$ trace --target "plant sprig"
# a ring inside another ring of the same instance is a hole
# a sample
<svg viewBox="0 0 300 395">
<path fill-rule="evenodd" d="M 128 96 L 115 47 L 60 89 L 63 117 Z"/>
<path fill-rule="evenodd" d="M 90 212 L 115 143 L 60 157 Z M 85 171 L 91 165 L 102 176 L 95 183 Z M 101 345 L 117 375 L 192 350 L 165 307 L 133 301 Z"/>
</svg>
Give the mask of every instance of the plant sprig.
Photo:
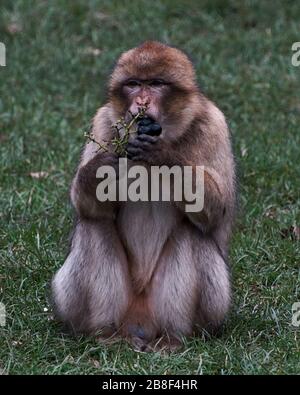
<svg viewBox="0 0 300 395">
<path fill-rule="evenodd" d="M 129 112 L 132 117 L 128 124 L 123 117 L 117 120 L 115 124 L 111 126 L 117 135 L 117 136 L 113 138 L 110 142 L 104 142 L 104 144 L 97 141 L 94 137 L 93 133 L 89 132 L 83 135 L 88 138 L 89 142 L 95 143 L 98 147 L 97 152 L 101 150 L 105 152 L 109 152 L 109 144 L 113 147 L 115 153 L 119 156 L 126 156 L 126 147 L 128 143 L 130 135 L 133 131 L 131 130 L 133 126 L 140 118 L 144 117 L 147 107 L 140 107 L 136 116 Z M 121 131 L 125 132 L 121 137 Z"/>
<path fill-rule="evenodd" d="M 85 132 L 84 135 L 84 137 L 88 138 L 88 143 L 91 142 L 96 143 L 94 144 L 98 145 L 98 148 L 96 152 L 98 152 L 102 149 L 105 153 L 106 152 L 108 151 L 108 147 L 106 146 L 109 144 L 104 145 L 95 140 L 94 137 L 93 133 L 89 132 Z"/>
</svg>

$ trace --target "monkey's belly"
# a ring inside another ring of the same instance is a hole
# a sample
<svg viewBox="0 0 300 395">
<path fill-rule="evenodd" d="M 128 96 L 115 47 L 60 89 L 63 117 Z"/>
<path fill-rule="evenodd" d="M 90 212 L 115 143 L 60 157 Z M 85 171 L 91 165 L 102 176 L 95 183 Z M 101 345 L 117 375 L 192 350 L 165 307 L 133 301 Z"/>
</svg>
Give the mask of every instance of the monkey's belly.
<svg viewBox="0 0 300 395">
<path fill-rule="evenodd" d="M 135 281 L 144 283 L 148 277 L 150 278 L 156 265 L 163 247 L 166 241 L 174 228 L 179 217 L 177 208 L 168 202 L 126 202 L 119 212 L 117 224 L 121 237 L 121 239 L 128 255 L 130 268 Z"/>
</svg>

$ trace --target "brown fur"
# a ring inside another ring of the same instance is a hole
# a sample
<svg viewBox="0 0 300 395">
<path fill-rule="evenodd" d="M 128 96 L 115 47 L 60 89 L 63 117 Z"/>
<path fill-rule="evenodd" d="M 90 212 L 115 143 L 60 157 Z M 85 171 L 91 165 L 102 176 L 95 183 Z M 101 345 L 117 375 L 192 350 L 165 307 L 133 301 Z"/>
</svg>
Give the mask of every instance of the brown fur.
<svg viewBox="0 0 300 395">
<path fill-rule="evenodd" d="M 157 165 L 200 165 L 205 167 L 205 193 L 204 208 L 201 212 L 185 213 L 181 202 L 121 202 L 101 203 L 96 200 L 95 191 L 96 185 L 95 174 L 97 167 L 106 164 L 116 165 L 114 154 L 95 154 L 95 146 L 92 142 L 86 146 L 72 186 L 71 199 L 79 217 L 69 258 L 55 276 L 52 284 L 55 303 L 61 320 L 68 323 L 77 332 L 95 333 L 104 328 L 113 327 L 140 349 L 156 342 L 160 336 L 168 338 L 171 345 L 183 335 L 190 335 L 202 329 L 210 330 L 219 327 L 225 318 L 230 305 L 230 281 L 227 262 L 228 245 L 233 221 L 235 204 L 234 165 L 228 129 L 222 112 L 198 90 L 193 67 L 187 56 L 177 49 L 155 42 L 146 42 L 141 46 L 124 53 L 120 58 L 110 80 L 109 87 L 109 102 L 98 111 L 94 119 L 93 133 L 97 141 L 112 139 L 111 125 L 128 110 L 130 99 L 124 94 L 123 83 L 130 78 L 148 79 L 163 78 L 169 84 L 162 89 L 157 120 L 162 125 L 162 132 L 151 150 L 143 152 L 139 161 L 146 166 Z"/>
</svg>

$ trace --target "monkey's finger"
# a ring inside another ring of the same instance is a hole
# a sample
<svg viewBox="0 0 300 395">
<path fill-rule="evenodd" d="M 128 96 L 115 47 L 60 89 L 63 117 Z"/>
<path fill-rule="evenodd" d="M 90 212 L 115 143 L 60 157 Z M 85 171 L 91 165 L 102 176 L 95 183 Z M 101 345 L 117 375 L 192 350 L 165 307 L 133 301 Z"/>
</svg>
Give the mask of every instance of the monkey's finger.
<svg viewBox="0 0 300 395">
<path fill-rule="evenodd" d="M 138 130 L 138 134 L 141 134 L 150 133 L 152 128 L 151 125 L 143 126 L 139 125 Z"/>
<path fill-rule="evenodd" d="M 146 142 L 152 144 L 156 143 L 158 141 L 158 137 L 157 136 L 153 136 L 146 134 L 142 134 L 138 136 L 137 136 L 136 140 L 143 142 Z"/>
<path fill-rule="evenodd" d="M 100 163 L 104 164 L 108 164 L 117 166 L 118 165 L 119 157 L 116 155 L 112 153 L 108 152 L 98 152 L 97 155 L 97 157 Z"/>
<path fill-rule="evenodd" d="M 147 118 L 145 117 L 138 121 L 138 125 L 141 126 L 147 126 L 155 122 L 152 119 L 148 117 Z"/>
<path fill-rule="evenodd" d="M 117 156 L 112 156 L 114 157 L 110 157 L 110 162 L 115 165 L 118 165 L 119 161 L 119 157 Z"/>
<path fill-rule="evenodd" d="M 127 147 L 139 147 L 140 145 L 139 140 L 138 142 L 137 138 L 133 138 L 135 139 L 130 139 L 127 145 Z"/>
<path fill-rule="evenodd" d="M 156 122 L 150 125 L 151 128 L 150 133 L 155 135 L 159 135 L 161 133 L 162 129 L 159 123 Z"/>
<path fill-rule="evenodd" d="M 140 148 L 130 147 L 129 145 L 126 150 L 128 154 L 135 155 L 140 154 L 144 151 Z"/>
<path fill-rule="evenodd" d="M 160 134 L 162 130 L 160 126 L 158 125 L 148 125 L 150 126 L 145 126 L 139 127 L 137 131 L 138 135 L 141 135 L 146 134 L 152 136 L 156 136 L 160 135 Z"/>
<path fill-rule="evenodd" d="M 133 161 L 142 161 L 143 159 L 144 158 L 140 155 L 137 155 L 127 154 L 127 158 Z"/>
<path fill-rule="evenodd" d="M 143 150 L 139 148 L 129 147 L 126 150 L 127 158 L 134 161 L 142 160 L 143 156 Z"/>
<path fill-rule="evenodd" d="M 140 148 L 142 150 L 149 150 L 151 148 L 151 144 L 149 142 L 145 141 L 141 141 L 137 139 L 136 139 L 132 141 L 126 146 L 129 148 L 131 147 L 136 148 Z"/>
</svg>

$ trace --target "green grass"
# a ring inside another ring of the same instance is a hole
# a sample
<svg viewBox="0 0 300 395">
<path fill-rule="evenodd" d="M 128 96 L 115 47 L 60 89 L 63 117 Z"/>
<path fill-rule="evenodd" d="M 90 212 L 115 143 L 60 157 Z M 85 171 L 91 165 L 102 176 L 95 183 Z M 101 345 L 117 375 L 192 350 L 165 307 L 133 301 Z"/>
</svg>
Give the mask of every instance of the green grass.
<svg viewBox="0 0 300 395">
<path fill-rule="evenodd" d="M 300 69 L 291 65 L 291 43 L 300 40 L 300 9 L 298 1 L 188 1 L 173 0 L 107 1 L 64 1 L 0 0 L 0 40 L 7 45 L 7 67 L 0 67 L 0 299 L 7 308 L 7 325 L 0 328 L 0 370 L 10 374 L 36 374 L 139 373 L 272 374 L 299 373 L 299 333 L 291 325 L 293 303 L 300 300 L 299 241 L 281 237 L 281 230 L 300 223 L 299 213 L 300 139 L 299 129 L 300 113 Z M 73 215 L 68 198 L 68 192 L 83 142 L 83 130 L 97 109 L 105 101 L 105 83 L 117 56 L 123 51 L 149 38 L 161 40 L 184 49 L 195 62 L 199 83 L 205 93 L 217 103 L 227 116 L 232 132 L 234 149 L 238 164 L 240 187 L 240 211 L 231 248 L 233 275 L 234 304 L 225 333 L 221 338 L 188 340 L 184 351 L 170 356 L 136 353 L 125 343 L 106 347 L 86 338 L 76 339 L 62 334 L 59 325 L 52 320 L 47 301 L 50 279 L 64 261 Z M 50 177 L 43 179 L 32 179 L 29 173 L 47 171 Z M 13 22 L 20 28 L 18 32 L 10 33 Z M 99 49 L 100 53 L 92 54 L 90 48 Z"/>
</svg>

